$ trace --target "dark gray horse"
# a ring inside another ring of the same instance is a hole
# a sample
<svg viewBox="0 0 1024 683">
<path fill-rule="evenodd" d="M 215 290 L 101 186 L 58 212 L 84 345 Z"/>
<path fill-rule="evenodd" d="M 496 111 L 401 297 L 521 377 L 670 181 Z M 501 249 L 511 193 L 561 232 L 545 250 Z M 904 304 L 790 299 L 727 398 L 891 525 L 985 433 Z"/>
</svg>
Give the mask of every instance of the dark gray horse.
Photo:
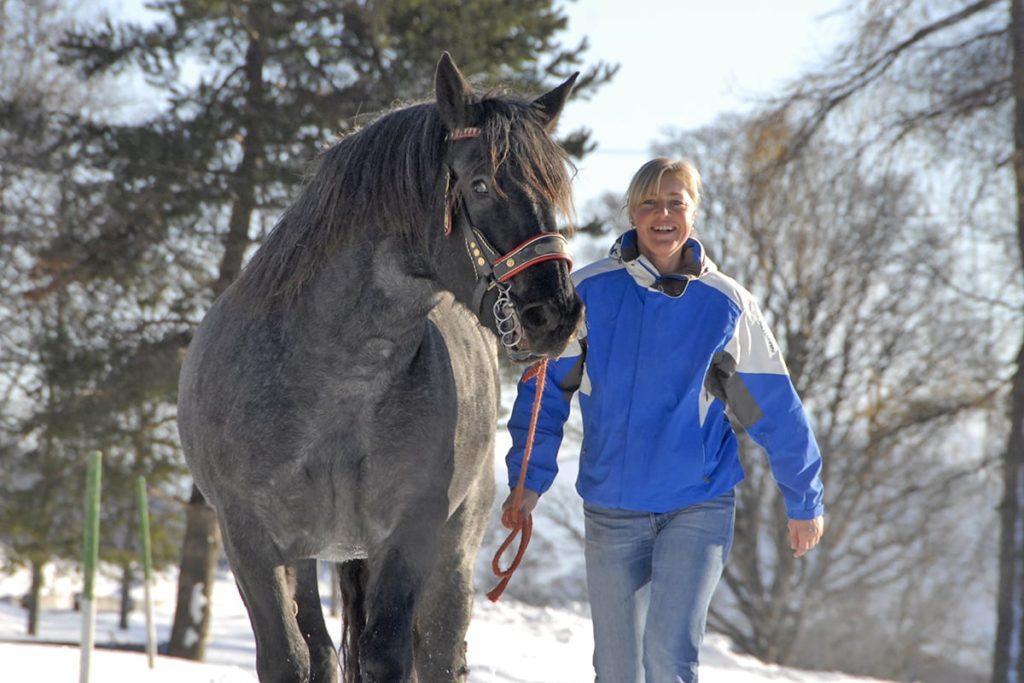
<svg viewBox="0 0 1024 683">
<path fill-rule="evenodd" d="M 446 54 L 436 67 L 436 101 L 390 112 L 325 152 L 315 173 L 232 287 L 216 301 L 194 337 L 180 378 L 178 419 L 181 442 L 196 483 L 217 511 L 227 552 L 255 634 L 259 677 L 263 681 L 338 681 L 338 656 L 323 621 L 316 576 L 316 558 L 345 563 L 339 572 L 347 601 L 344 642 L 346 680 L 449 682 L 466 676 L 465 642 L 472 604 L 472 567 L 493 498 L 493 435 L 497 416 L 497 336 L 515 357 L 555 355 L 563 348 L 580 318 L 581 304 L 571 285 L 564 238 L 553 231 L 557 217 L 572 212 L 567 158 L 549 136 L 576 77 L 532 102 L 508 96 L 475 94 Z"/>
</svg>

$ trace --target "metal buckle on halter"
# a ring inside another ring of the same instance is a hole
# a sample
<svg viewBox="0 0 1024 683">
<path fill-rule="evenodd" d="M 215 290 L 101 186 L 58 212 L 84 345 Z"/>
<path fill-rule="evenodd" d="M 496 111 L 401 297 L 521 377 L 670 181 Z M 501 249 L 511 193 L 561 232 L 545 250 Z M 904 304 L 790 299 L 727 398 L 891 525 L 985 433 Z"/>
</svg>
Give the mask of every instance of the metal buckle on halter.
<svg viewBox="0 0 1024 683">
<path fill-rule="evenodd" d="M 481 133 L 481 129 L 478 127 L 465 127 L 461 128 L 455 129 L 448 133 L 445 139 L 447 141 L 458 140 L 478 137 Z"/>
</svg>

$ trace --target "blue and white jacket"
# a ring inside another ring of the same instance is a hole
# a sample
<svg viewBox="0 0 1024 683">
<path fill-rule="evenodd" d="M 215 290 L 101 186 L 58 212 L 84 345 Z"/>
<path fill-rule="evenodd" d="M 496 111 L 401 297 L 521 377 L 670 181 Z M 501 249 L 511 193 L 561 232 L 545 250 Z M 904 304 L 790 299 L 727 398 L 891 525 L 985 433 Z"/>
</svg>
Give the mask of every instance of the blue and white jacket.
<svg viewBox="0 0 1024 683">
<path fill-rule="evenodd" d="M 662 276 L 637 249 L 635 230 L 619 237 L 608 256 L 572 274 L 586 310 L 577 337 L 558 359 L 550 362 L 525 487 L 542 494 L 550 487 L 557 473 L 557 456 L 573 392 L 578 390 L 583 422 L 583 438 L 576 489 L 584 500 L 597 506 L 662 513 L 710 500 L 732 489 L 744 476 L 738 456 L 738 442 L 730 421 L 736 422 L 766 451 L 790 519 L 810 519 L 823 514 L 820 451 L 777 344 L 751 294 L 705 258 L 702 245 L 695 239 L 688 241 L 682 274 Z M 508 426 L 514 443 L 506 458 L 511 488 L 517 483 L 537 384 L 533 379 L 521 382 Z"/>
</svg>

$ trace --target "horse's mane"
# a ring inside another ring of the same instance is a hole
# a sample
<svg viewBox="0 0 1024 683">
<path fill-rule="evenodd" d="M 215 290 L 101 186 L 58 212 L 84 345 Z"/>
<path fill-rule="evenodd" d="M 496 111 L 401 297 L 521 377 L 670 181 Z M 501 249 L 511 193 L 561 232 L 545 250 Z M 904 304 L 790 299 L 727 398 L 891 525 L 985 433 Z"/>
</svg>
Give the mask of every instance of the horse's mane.
<svg viewBox="0 0 1024 683">
<path fill-rule="evenodd" d="M 360 130 L 349 135 L 324 152 L 294 202 L 288 208 L 239 276 L 238 286 L 249 295 L 266 302 L 293 299 L 335 249 L 368 236 L 375 241 L 392 234 L 412 241 L 423 237 L 424 228 L 440 230 L 444 207 L 444 129 L 434 103 L 416 104 L 388 112 Z M 514 158 L 518 167 L 514 177 L 571 222 L 573 210 L 567 154 L 536 125 L 522 125 L 522 119 L 538 115 L 529 101 L 490 93 L 470 103 L 469 109 L 479 112 L 480 135 L 489 148 L 494 169 Z"/>
</svg>

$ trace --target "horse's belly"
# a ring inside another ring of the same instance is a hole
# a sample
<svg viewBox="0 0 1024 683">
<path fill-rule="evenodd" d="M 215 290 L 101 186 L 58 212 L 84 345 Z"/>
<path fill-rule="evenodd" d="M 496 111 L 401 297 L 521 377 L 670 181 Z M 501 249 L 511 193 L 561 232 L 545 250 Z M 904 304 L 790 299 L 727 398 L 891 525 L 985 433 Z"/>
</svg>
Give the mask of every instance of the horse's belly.
<svg viewBox="0 0 1024 683">
<path fill-rule="evenodd" d="M 368 552 L 365 545 L 336 543 L 337 544 L 331 544 L 322 549 L 318 556 L 321 560 L 339 563 L 359 559 L 368 559 Z"/>
</svg>

